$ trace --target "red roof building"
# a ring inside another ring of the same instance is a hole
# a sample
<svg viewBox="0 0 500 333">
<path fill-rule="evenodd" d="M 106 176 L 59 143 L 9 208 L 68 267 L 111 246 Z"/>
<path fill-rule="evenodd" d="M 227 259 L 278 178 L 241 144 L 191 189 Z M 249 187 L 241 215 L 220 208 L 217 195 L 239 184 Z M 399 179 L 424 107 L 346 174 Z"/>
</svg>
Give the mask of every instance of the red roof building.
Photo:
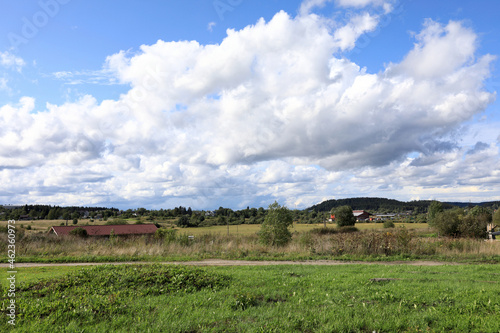
<svg viewBox="0 0 500 333">
<path fill-rule="evenodd" d="M 353 213 L 354 217 L 358 220 L 356 221 L 368 220 L 371 214 L 363 210 L 354 210 Z"/>
<path fill-rule="evenodd" d="M 49 234 L 54 234 L 58 236 L 67 235 L 73 230 L 77 228 L 81 228 L 87 231 L 88 236 L 110 236 L 112 229 L 115 236 L 119 236 L 132 235 L 143 235 L 154 234 L 158 228 L 153 224 L 143 224 L 131 225 L 125 224 L 127 225 L 115 225 L 75 226 L 54 226 L 50 228 Z"/>
</svg>

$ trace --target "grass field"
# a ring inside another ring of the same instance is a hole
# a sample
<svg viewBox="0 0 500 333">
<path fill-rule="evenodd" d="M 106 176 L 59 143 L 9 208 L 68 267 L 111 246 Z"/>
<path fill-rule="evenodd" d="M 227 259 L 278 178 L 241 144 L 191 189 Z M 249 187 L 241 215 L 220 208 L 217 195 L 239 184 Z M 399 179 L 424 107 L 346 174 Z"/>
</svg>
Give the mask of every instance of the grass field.
<svg viewBox="0 0 500 333">
<path fill-rule="evenodd" d="M 273 266 L 189 268 L 181 270 L 152 266 L 146 271 L 133 265 L 124 267 L 72 268 L 62 271 L 60 267 L 41 268 L 28 268 L 18 271 L 19 280 L 30 281 L 30 285 L 24 285 L 16 296 L 18 303 L 16 332 L 247 332 L 492 332 L 500 332 L 500 274 L 496 265 L 459 265 L 424 267 L 394 265 L 303 266 L 295 265 Z M 1 315 L 0 331 L 9 331 L 5 315 Z M 54 280 L 50 282 L 36 283 L 42 273 Z M 132 283 L 133 288 L 123 288 L 128 283 Z M 158 289 L 159 280 L 165 288 Z M 4 295 L 2 313 L 6 300 Z"/>
<path fill-rule="evenodd" d="M 241 225 L 219 226 L 190 228 L 176 228 L 182 233 L 186 233 L 190 235 L 197 235 L 210 233 L 219 234 L 228 234 L 228 228 L 230 235 L 249 235 L 257 233 L 260 229 L 260 225 L 252 225 L 245 224 Z M 300 233 L 309 231 L 316 228 L 320 228 L 324 227 L 324 224 L 299 224 L 295 223 L 290 231 Z M 414 229 L 419 230 L 428 229 L 428 225 L 425 223 L 395 223 L 396 227 L 404 227 L 410 230 Z M 379 230 L 383 229 L 383 223 L 356 223 L 356 228 L 363 230 Z M 327 227 L 336 228 L 336 224 L 327 224 Z"/>
<path fill-rule="evenodd" d="M 257 233 L 261 225 L 256 224 L 252 225 L 248 224 L 242 224 L 240 225 L 218 226 L 190 228 L 181 228 L 175 227 L 179 232 L 191 235 L 197 235 L 210 233 L 219 234 L 227 234 L 229 229 L 229 235 L 248 235 Z M 32 221 L 17 221 L 16 225 L 20 228 L 22 224 L 25 229 L 30 226 L 32 230 L 24 230 L 27 234 L 31 234 L 48 230 L 51 226 L 57 226 L 66 221 L 60 220 L 36 220 Z M 322 224 L 300 224 L 294 223 L 293 227 L 290 231 L 300 233 L 325 226 Z M 383 229 L 383 223 L 356 223 L 356 227 L 361 230 L 378 230 Z M 410 230 L 415 229 L 420 230 L 429 228 L 426 223 L 395 223 L 396 227 L 400 227 L 403 226 Z M 104 221 L 98 221 L 92 222 L 88 219 L 80 219 L 77 225 L 82 225 L 86 224 L 93 225 L 101 225 L 107 223 Z M 160 222 L 159 225 L 169 226 L 174 224 L 175 220 L 171 220 L 166 222 Z M 127 222 L 131 224 L 135 223 L 138 219 L 129 219 Z M 0 227 L 5 226 L 8 221 L 0 221 Z M 328 223 L 328 227 L 335 227 L 335 224 Z M 68 221 L 68 225 L 73 225 L 71 220 Z M 149 223 L 151 222 L 143 221 Z"/>
</svg>

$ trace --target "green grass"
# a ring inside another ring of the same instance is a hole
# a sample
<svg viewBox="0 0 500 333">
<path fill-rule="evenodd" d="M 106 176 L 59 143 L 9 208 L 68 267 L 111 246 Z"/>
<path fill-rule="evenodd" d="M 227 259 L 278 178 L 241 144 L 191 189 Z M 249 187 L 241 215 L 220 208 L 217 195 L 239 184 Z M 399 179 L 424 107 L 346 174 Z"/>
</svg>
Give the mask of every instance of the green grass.
<svg viewBox="0 0 500 333">
<path fill-rule="evenodd" d="M 143 266 L 125 265 L 119 266 L 79 269 L 68 276 L 58 271 L 59 267 L 47 268 L 44 273 L 54 276 L 52 282 L 35 283 L 29 276 L 39 274 L 39 268 L 27 268 L 17 274 L 31 282 L 17 296 L 27 310 L 20 309 L 16 331 L 21 332 L 230 332 L 446 332 L 500 332 L 500 275 L 497 265 L 458 265 L 426 267 L 393 265 L 303 266 L 297 265 L 269 266 L 192 268 L 165 266 Z M 193 286 L 201 280 L 211 282 L 198 289 Z M 4 319 L 0 324 L 0 332 L 9 329 Z M 166 277 L 166 272 L 173 272 L 174 279 Z M 383 278 L 388 280 L 373 282 L 373 278 Z"/>
<path fill-rule="evenodd" d="M 41 279 L 46 279 L 67 274 L 79 270 L 83 268 L 80 266 L 58 266 L 56 267 L 31 267 L 27 268 L 23 267 L 16 267 L 14 271 L 17 271 L 16 276 L 16 283 L 30 283 L 38 281 Z M 11 274 L 7 274 L 8 269 L 2 269 L 0 272 L 0 286 L 5 287 L 8 285 L 7 277 Z"/>
</svg>

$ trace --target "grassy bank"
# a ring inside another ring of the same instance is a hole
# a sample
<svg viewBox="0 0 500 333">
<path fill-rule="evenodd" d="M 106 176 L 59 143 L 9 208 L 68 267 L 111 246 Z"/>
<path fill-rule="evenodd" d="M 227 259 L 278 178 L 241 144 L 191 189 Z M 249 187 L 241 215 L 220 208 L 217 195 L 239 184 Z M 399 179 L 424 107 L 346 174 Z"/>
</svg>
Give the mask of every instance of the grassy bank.
<svg viewBox="0 0 500 333">
<path fill-rule="evenodd" d="M 334 228 L 311 228 L 301 232 L 295 232 L 291 242 L 283 247 L 268 246 L 261 244 L 255 232 L 248 234 L 207 233 L 197 234 L 190 238 L 191 230 L 181 230 L 169 238 L 158 239 L 150 236 L 123 238 L 80 238 L 76 236 L 60 236 L 41 234 L 26 234 L 17 238 L 16 245 L 16 262 L 85 262 L 197 260 L 214 258 L 225 259 L 266 260 L 302 260 L 325 259 L 356 260 L 384 260 L 423 259 L 478 262 L 500 262 L 500 242 L 488 242 L 483 240 L 469 239 L 437 238 L 430 229 L 419 227 L 415 229 L 397 227 L 377 230 L 367 229 L 356 232 L 339 232 Z M 0 246 L 7 248 L 8 240 L 6 234 L 0 234 Z M 5 263 L 7 259 L 5 251 L 0 257 Z"/>
<path fill-rule="evenodd" d="M 209 258 L 255 260 L 303 260 L 326 259 L 355 260 L 384 260 L 423 259 L 476 262 L 500 262 L 500 242 L 489 242 L 482 240 L 466 239 L 438 238 L 428 229 L 418 229 L 396 228 L 376 230 L 366 230 L 350 233 L 334 233 L 335 229 L 316 228 L 294 233 L 292 241 L 284 247 L 267 246 L 260 243 L 256 233 L 242 234 L 207 233 L 194 235 L 194 239 L 189 238 L 190 233 L 183 231 L 177 232 L 174 237 L 159 239 L 150 236 L 111 239 L 81 238 L 74 236 L 58 237 L 54 235 L 38 234 L 27 234 L 16 241 L 16 262 L 86 262 L 200 260 Z M 0 246 L 7 248 L 7 235 L 0 233 Z M 6 263 L 5 252 L 2 258 Z"/>
<path fill-rule="evenodd" d="M 500 278 L 495 265 L 468 265 L 429 267 L 355 265 L 349 266 L 300 266 L 296 265 L 243 267 L 217 267 L 201 269 L 152 266 L 145 271 L 139 267 L 129 265 L 121 267 L 79 268 L 67 276 L 57 268 L 46 268 L 45 274 L 52 275 L 52 281 L 37 282 L 29 276 L 39 274 L 38 268 L 27 268 L 17 274 L 31 283 L 22 285 L 16 296 L 19 300 L 16 332 L 42 332 L 49 331 L 72 332 L 280 332 L 437 332 L 442 331 L 465 332 L 498 332 L 500 327 L 497 316 L 500 311 Z M 0 330 L 7 331 L 9 327 L 4 319 L 0 324 Z M 133 288 L 126 288 L 127 283 L 132 283 Z"/>
</svg>

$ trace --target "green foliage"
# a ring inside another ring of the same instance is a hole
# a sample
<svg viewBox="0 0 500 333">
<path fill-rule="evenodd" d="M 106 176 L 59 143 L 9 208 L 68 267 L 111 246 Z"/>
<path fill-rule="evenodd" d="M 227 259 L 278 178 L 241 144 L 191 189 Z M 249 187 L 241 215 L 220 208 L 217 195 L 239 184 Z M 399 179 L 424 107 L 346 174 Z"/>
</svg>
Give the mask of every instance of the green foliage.
<svg viewBox="0 0 500 333">
<path fill-rule="evenodd" d="M 177 230 L 173 229 L 159 228 L 160 229 L 156 230 L 154 237 L 157 239 L 158 239 L 162 240 L 168 244 L 176 241 L 177 235 L 176 237 Z"/>
<path fill-rule="evenodd" d="M 381 213 L 391 213 L 411 211 L 415 213 L 426 213 L 430 203 L 429 201 L 420 201 L 402 202 L 397 200 L 382 198 L 370 198 L 366 197 L 364 198 L 350 198 L 334 200 L 328 200 L 307 209 L 308 210 L 314 210 L 320 212 L 328 212 L 338 207 L 347 205 L 356 210 L 364 210 Z"/>
<path fill-rule="evenodd" d="M 190 226 L 190 220 L 189 216 L 185 215 L 183 215 L 179 217 L 176 223 L 178 227 L 185 228 Z"/>
<path fill-rule="evenodd" d="M 492 217 L 492 221 L 494 225 L 499 226 L 500 226 L 500 209 L 497 209 L 493 215 Z"/>
<path fill-rule="evenodd" d="M 468 214 L 473 216 L 488 215 L 491 220 L 491 212 L 485 207 L 476 205 L 470 210 Z"/>
<path fill-rule="evenodd" d="M 55 325 L 76 320 L 97 322 L 111 320 L 117 315 L 129 313 L 130 306 L 139 298 L 180 292 L 185 293 L 191 293 L 206 289 L 219 290 L 227 286 L 230 280 L 227 276 L 202 269 L 181 266 L 159 265 L 105 265 L 84 269 L 69 274 L 61 278 L 44 280 L 32 283 L 21 284 L 16 291 L 17 311 L 16 315 L 25 324 L 34 321 L 43 320 L 47 324 Z M 2 293 L 1 301 L 5 304 L 8 300 L 6 293 Z"/>
<path fill-rule="evenodd" d="M 254 295 L 250 293 L 242 293 L 235 295 L 234 303 L 232 304 L 231 305 L 231 309 L 234 310 L 244 310 L 250 307 L 257 306 L 259 302 L 259 298 Z"/>
<path fill-rule="evenodd" d="M 78 236 L 84 238 L 88 237 L 88 234 L 86 230 L 80 227 L 74 229 L 69 232 L 70 235 Z"/>
<path fill-rule="evenodd" d="M 459 232 L 460 236 L 464 237 L 475 238 L 487 238 L 487 225 L 491 220 L 491 214 L 486 214 L 481 214 L 477 215 L 469 214 L 463 218 L 459 226 Z"/>
<path fill-rule="evenodd" d="M 75 226 L 78 222 L 78 219 L 75 218 L 75 220 L 74 218 L 72 222 Z"/>
<path fill-rule="evenodd" d="M 459 228 L 461 221 L 463 213 L 462 209 L 458 208 L 449 210 L 437 213 L 432 220 L 432 226 L 438 231 L 441 236 L 448 236 L 457 237 L 460 235 Z"/>
<path fill-rule="evenodd" d="M 349 206 L 342 206 L 337 208 L 333 211 L 333 212 L 335 216 L 335 221 L 339 227 L 350 226 L 354 226 L 356 222 L 356 218 L 354 217 L 352 208 Z"/>
<path fill-rule="evenodd" d="M 284 206 L 280 206 L 276 201 L 269 206 L 268 212 L 260 228 L 259 235 L 260 240 L 263 244 L 277 246 L 283 246 L 287 244 L 291 241 L 292 235 L 288 228 L 293 225 L 293 218 L 289 209 Z"/>
<path fill-rule="evenodd" d="M 385 220 L 387 221 L 384 221 L 383 226 L 385 228 L 394 228 L 395 226 L 394 222 L 389 220 Z"/>
<path fill-rule="evenodd" d="M 441 202 L 437 201 L 432 201 L 429 207 L 428 212 L 428 223 L 430 226 L 434 226 L 436 217 L 439 213 L 443 212 L 443 207 Z"/>
<path fill-rule="evenodd" d="M 330 235 L 342 233 L 347 233 L 360 232 L 358 231 L 360 230 L 353 226 L 343 226 L 345 227 L 335 228 L 315 228 L 309 231 L 310 234 L 321 235 Z"/>
<path fill-rule="evenodd" d="M 483 207 L 475 206 L 466 216 L 462 209 L 458 208 L 437 213 L 433 220 L 432 224 L 441 236 L 476 238 L 485 238 L 487 235 L 486 229 L 487 225 L 491 220 L 491 213 Z"/>
</svg>

